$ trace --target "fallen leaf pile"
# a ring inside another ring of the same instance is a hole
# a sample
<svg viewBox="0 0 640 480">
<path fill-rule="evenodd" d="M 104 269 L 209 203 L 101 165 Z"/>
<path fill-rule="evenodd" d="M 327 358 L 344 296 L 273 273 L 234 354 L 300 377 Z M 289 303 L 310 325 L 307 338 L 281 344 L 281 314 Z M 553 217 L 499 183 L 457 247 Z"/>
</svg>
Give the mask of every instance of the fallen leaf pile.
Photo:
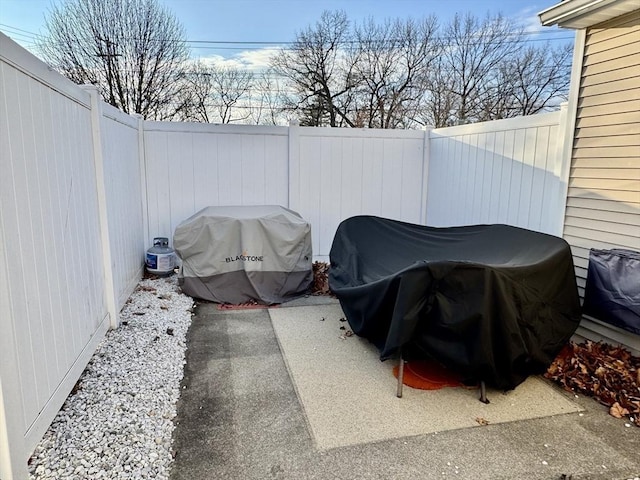
<svg viewBox="0 0 640 480">
<path fill-rule="evenodd" d="M 602 343 L 587 342 L 580 344 L 571 343 L 563 349 L 546 372 L 545 377 L 554 381 L 569 391 L 582 393 L 595 398 L 601 403 L 610 408 L 610 415 L 619 418 L 627 417 L 640 428 L 640 357 L 633 356 L 627 349 Z"/>
<path fill-rule="evenodd" d="M 313 263 L 313 271 L 314 279 L 312 289 L 312 294 L 316 295 L 333 296 L 330 290 L 328 279 L 329 270 L 330 266 L 329 263 L 317 261 Z"/>
</svg>

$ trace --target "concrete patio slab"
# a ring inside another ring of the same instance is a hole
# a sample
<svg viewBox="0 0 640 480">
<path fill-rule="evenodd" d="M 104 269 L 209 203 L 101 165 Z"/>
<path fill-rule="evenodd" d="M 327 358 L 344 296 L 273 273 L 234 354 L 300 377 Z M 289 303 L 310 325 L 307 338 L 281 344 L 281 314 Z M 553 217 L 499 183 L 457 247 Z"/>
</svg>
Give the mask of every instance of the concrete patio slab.
<svg viewBox="0 0 640 480">
<path fill-rule="evenodd" d="M 557 391 L 546 381 L 532 376 L 513 391 L 507 392 L 489 390 L 490 405 L 478 401 L 478 389 L 461 387 L 427 391 L 404 387 L 402 399 L 396 397 L 397 381 L 392 372 L 395 361 L 381 362 L 376 348 L 367 340 L 354 335 L 347 337 L 343 333 L 349 328 L 348 323 L 338 320 L 345 317 L 339 305 L 272 309 L 270 315 L 282 353 L 307 418 L 317 447 L 325 449 L 464 428 L 480 427 L 479 421 L 493 424 L 581 411 L 581 407 Z"/>
<path fill-rule="evenodd" d="M 218 311 L 213 303 L 198 305 L 188 337 L 187 359 L 174 436 L 175 461 L 171 474 L 172 480 L 225 479 L 312 479 L 468 479 L 595 480 L 640 479 L 640 434 L 636 427 L 625 427 L 625 422 L 608 415 L 606 408 L 589 398 L 575 398 L 556 388 L 557 393 L 577 402 L 584 411 L 526 420 L 412 436 L 322 450 L 317 448 L 280 351 L 267 310 L 237 311 Z M 337 303 L 325 298 L 323 303 Z M 296 305 L 305 305 L 303 298 Z"/>
</svg>

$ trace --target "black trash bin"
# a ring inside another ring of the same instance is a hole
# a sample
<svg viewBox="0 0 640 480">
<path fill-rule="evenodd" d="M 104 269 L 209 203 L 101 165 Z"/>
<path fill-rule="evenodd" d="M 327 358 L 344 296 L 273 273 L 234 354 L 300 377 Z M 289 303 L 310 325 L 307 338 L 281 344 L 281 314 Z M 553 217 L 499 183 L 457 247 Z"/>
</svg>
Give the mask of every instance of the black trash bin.
<svg viewBox="0 0 640 480">
<path fill-rule="evenodd" d="M 583 308 L 583 313 L 636 334 L 640 335 L 640 253 L 632 250 L 621 249 L 603 250 L 591 249 L 590 253 L 587 278 Z"/>
</svg>

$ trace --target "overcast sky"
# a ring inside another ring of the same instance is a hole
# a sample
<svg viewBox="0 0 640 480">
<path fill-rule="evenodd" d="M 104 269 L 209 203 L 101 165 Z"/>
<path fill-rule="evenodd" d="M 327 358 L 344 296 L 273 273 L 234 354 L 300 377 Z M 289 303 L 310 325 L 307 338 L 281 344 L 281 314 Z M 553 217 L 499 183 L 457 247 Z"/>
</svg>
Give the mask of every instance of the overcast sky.
<svg viewBox="0 0 640 480">
<path fill-rule="evenodd" d="M 275 46 L 279 43 L 293 41 L 296 33 L 316 21 L 324 10 L 344 9 L 351 21 L 359 22 L 369 17 L 379 21 L 389 18 L 421 18 L 434 13 L 445 24 L 456 12 L 465 13 L 470 12 L 480 17 L 488 13 L 493 14 L 501 13 L 532 32 L 528 37 L 531 41 L 540 41 L 557 37 L 569 43 L 573 38 L 573 32 L 540 26 L 537 13 L 557 3 L 556 1 L 490 0 L 253 0 L 157 0 L 171 10 L 185 27 L 187 39 L 193 41 L 206 41 L 211 43 L 194 43 L 190 44 L 193 56 L 201 58 L 207 57 L 260 67 L 269 57 L 269 45 L 258 43 L 254 45 L 239 43 L 219 43 L 224 42 L 268 42 Z M 44 21 L 53 0 L 0 0 L 0 30 L 27 48 L 33 44 L 33 35 L 45 32 Z"/>
</svg>

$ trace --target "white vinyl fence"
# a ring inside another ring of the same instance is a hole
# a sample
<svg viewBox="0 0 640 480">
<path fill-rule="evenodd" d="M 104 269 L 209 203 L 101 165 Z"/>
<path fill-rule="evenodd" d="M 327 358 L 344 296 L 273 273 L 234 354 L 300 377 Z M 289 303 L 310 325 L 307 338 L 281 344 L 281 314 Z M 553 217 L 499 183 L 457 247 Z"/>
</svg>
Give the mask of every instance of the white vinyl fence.
<svg viewBox="0 0 640 480">
<path fill-rule="evenodd" d="M 117 313 L 141 274 L 142 226 L 141 187 L 136 124 L 128 116 L 105 109 L 108 117 L 103 117 L 95 91 L 85 91 L 63 78 L 0 33 L 0 479 L 27 478 L 26 462 L 76 382 L 108 327 L 117 325 Z M 104 181 L 105 173 L 110 178 L 107 186 Z"/>
<path fill-rule="evenodd" d="M 380 215 L 417 223 L 423 222 L 426 187 L 425 176 L 428 155 L 424 147 L 426 133 L 420 131 L 281 127 L 145 122 L 144 137 L 147 187 L 148 237 L 163 236 L 171 238 L 178 224 L 206 206 L 280 204 L 299 213 L 312 224 L 314 259 L 327 260 L 335 231 L 340 221 L 354 215 L 363 214 Z"/>
<path fill-rule="evenodd" d="M 142 120 L 128 115 L 101 101 L 102 116 L 100 121 L 104 171 L 104 180 L 106 199 L 110 252 L 113 275 L 114 292 L 118 309 L 122 307 L 141 277 L 143 269 L 143 253 L 146 247 L 143 229 L 144 221 L 143 212 L 144 180 L 142 175 L 141 154 L 141 135 Z"/>
<path fill-rule="evenodd" d="M 239 205 L 278 204 L 295 210 L 312 224 L 314 259 L 327 261 L 336 226 L 343 220 L 353 215 L 370 214 L 434 226 L 504 223 L 556 235 L 562 231 L 566 182 L 562 180 L 561 150 L 563 141 L 559 125 L 564 111 L 526 117 L 425 131 L 314 128 L 294 126 L 276 127 L 145 122 L 144 129 L 148 206 L 148 237 L 171 236 L 179 223 L 208 205 Z"/>
<path fill-rule="evenodd" d="M 158 236 L 167 237 L 172 241 L 173 232 L 178 224 L 206 206 L 233 205 L 260 205 L 277 204 L 288 207 L 288 130 L 284 127 L 242 126 L 236 125 L 218 126 L 205 124 L 156 122 L 144 122 L 144 156 L 146 165 L 147 211 L 148 219 L 146 236 L 149 240 Z"/>
<path fill-rule="evenodd" d="M 424 143 L 429 132 L 397 130 L 310 128 L 290 126 L 290 175 L 289 192 L 290 208 L 298 212 L 312 224 L 314 258 L 327 261 L 335 232 L 340 222 L 349 217 L 362 214 L 382 216 L 414 223 L 424 223 L 426 185 L 425 178 L 429 155 Z"/>
<path fill-rule="evenodd" d="M 558 131 L 564 112 L 450 128 L 420 131 L 252 126 L 149 122 L 124 114 L 100 101 L 94 87 L 80 88 L 62 77 L 0 33 L 0 479 L 26 478 L 26 461 L 80 375 L 108 327 L 118 327 L 117 314 L 141 277 L 144 252 L 154 236 L 172 237 L 177 224 L 209 205 L 282 205 L 298 212 L 312 224 L 314 259 L 327 260 L 338 222 L 356 214 L 369 214 L 436 226 L 501 222 L 559 235 L 564 215 L 567 167 L 559 163 L 562 139 Z"/>
<path fill-rule="evenodd" d="M 502 223 L 560 236 L 562 232 L 567 181 L 563 178 L 562 151 L 564 139 L 563 119 L 566 114 L 566 105 L 561 111 L 524 117 L 432 130 L 430 137 L 431 147 L 427 203 L 427 224 L 435 226 L 447 226 L 494 223 Z"/>
</svg>

